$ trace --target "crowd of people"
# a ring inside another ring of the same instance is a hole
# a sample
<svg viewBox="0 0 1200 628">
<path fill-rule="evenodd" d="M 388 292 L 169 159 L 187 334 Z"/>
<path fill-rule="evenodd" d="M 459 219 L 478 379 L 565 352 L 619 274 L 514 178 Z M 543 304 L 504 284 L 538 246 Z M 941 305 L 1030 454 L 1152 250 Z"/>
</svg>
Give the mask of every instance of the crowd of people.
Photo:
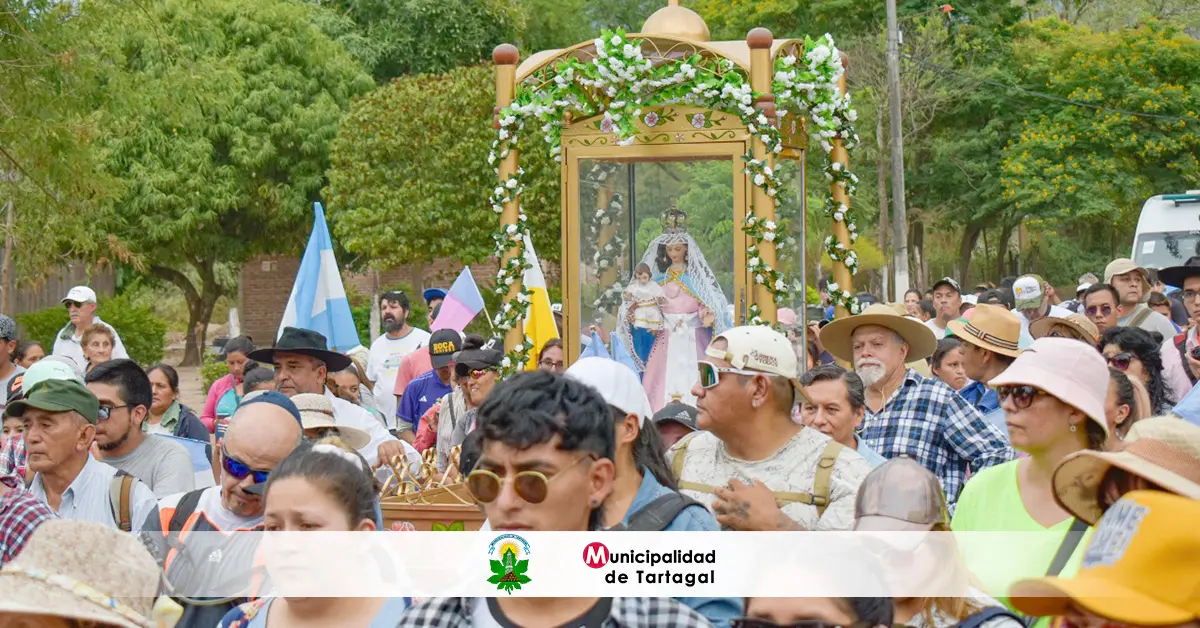
<svg viewBox="0 0 1200 628">
<path fill-rule="evenodd" d="M 16 324 L 0 315 L 0 381 L 6 388 L 0 480 L 0 625 L 212 626 L 640 626 L 1012 628 L 1022 625 L 1200 627 L 1200 539 L 1187 524 L 1200 515 L 1200 258 L 1153 272 L 1118 258 L 1099 276 L 1084 276 L 1070 301 L 1035 274 L 964 290 L 949 276 L 892 304 L 862 294 L 864 312 L 839 319 L 819 309 L 801 322 L 792 310 L 780 311 L 778 326 L 729 326 L 701 347 L 688 404 L 676 397 L 655 412 L 637 369 L 604 356 L 569 360 L 561 340 L 538 347 L 531 371 L 504 377 L 504 341 L 442 328 L 431 333 L 410 325 L 411 301 L 400 291 L 385 292 L 378 303 L 384 333 L 368 347 L 340 354 L 316 331 L 287 327 L 269 348 L 239 336 L 222 347 L 229 374 L 212 384 L 199 414 L 180 401 L 179 375 L 170 365 L 140 365 L 127 358 L 117 331 L 98 318 L 94 291 L 76 286 L 62 301 L 72 316 L 51 347 L 19 342 Z M 215 552 L 192 532 L 382 530 L 380 488 L 394 474 L 463 483 L 493 531 L 692 531 L 1039 532 L 1020 545 L 964 541 L 954 546 L 954 560 L 934 561 L 922 545 L 882 547 L 880 567 L 849 566 L 884 582 L 937 575 L 955 596 L 832 599 L 806 596 L 806 578 L 819 582 L 840 565 L 802 564 L 794 598 L 370 598 L 279 597 L 260 590 L 241 598 L 198 600 L 185 593 L 202 563 L 239 560 L 237 551 Z M 422 295 L 433 311 L 446 293 L 432 289 Z"/>
</svg>

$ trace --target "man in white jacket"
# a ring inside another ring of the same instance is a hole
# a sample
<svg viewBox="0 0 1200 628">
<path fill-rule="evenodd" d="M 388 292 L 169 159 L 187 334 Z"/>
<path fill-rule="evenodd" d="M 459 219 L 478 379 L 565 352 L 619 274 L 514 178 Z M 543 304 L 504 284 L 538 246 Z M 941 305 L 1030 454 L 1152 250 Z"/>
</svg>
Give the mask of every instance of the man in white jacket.
<svg viewBox="0 0 1200 628">
<path fill-rule="evenodd" d="M 79 373 L 84 371 L 87 363 L 82 346 L 82 337 L 85 330 L 95 324 L 103 324 L 112 332 L 114 341 L 111 358 L 120 359 L 129 357 L 117 331 L 110 325 L 104 322 L 96 315 L 97 303 L 96 293 L 88 286 L 74 286 L 61 301 L 70 312 L 70 322 L 60 330 L 55 339 L 52 354 L 72 359 Z"/>
</svg>

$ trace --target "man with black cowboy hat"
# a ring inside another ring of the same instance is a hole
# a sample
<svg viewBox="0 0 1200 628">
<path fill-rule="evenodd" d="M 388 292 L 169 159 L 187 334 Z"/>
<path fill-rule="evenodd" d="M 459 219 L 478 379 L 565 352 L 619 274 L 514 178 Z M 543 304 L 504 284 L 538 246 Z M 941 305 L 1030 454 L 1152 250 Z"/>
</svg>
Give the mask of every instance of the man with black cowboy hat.
<svg viewBox="0 0 1200 628">
<path fill-rule="evenodd" d="M 1014 455 L 1005 435 L 984 420 L 978 411 L 949 387 L 936 378 L 924 378 L 905 364 L 931 356 L 938 342 L 929 328 L 917 321 L 900 316 L 889 306 L 875 304 L 858 315 L 833 321 L 822 330 L 821 338 L 828 351 L 837 358 L 853 364 L 867 388 L 867 410 L 861 435 L 868 445 L 886 458 L 912 457 L 940 478 L 949 503 L 955 502 L 968 473 L 1010 460 Z"/>
<path fill-rule="evenodd" d="M 303 393 L 323 394 L 330 399 L 334 409 L 335 423 L 364 430 L 371 436 L 371 442 L 358 452 L 373 466 L 380 461 L 391 461 L 395 456 L 406 455 L 410 463 L 420 466 L 420 455 L 388 433 L 381 422 L 365 409 L 335 396 L 326 387 L 326 374 L 347 369 L 352 361 L 348 356 L 328 350 L 326 337 L 315 331 L 287 326 L 273 348 L 256 350 L 247 356 L 251 360 L 273 364 L 276 389 L 288 397 Z"/>
<path fill-rule="evenodd" d="M 1190 328 L 1186 331 L 1168 339 L 1162 348 L 1162 353 L 1164 360 L 1172 359 L 1172 354 L 1177 354 L 1185 367 L 1185 371 L 1194 386 L 1200 376 L 1200 343 L 1197 336 L 1200 325 L 1200 256 L 1193 256 L 1182 265 L 1167 268 L 1159 271 L 1159 278 L 1165 283 L 1179 288 L 1182 300 L 1187 309 L 1190 321 Z"/>
</svg>

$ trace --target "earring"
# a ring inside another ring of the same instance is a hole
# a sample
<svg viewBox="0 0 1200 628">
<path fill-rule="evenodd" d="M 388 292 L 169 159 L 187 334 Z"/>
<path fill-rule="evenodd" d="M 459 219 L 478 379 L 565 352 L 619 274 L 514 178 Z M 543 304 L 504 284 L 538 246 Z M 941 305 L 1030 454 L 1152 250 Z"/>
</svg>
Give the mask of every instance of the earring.
<svg viewBox="0 0 1200 628">
<path fill-rule="evenodd" d="M 589 503 L 591 508 L 595 509 L 598 505 L 598 504 L 597 500 L 592 499 Z"/>
<path fill-rule="evenodd" d="M 1070 428 L 1070 432 L 1074 432 L 1073 433 L 1077 431 L 1077 428 L 1075 424 L 1071 424 L 1069 430 Z"/>
</svg>

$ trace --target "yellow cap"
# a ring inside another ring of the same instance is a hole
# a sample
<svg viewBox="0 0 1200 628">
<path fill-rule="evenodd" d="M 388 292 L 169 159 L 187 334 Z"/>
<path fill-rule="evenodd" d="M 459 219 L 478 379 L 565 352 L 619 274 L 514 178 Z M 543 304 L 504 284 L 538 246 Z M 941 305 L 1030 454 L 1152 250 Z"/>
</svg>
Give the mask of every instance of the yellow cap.
<svg viewBox="0 0 1200 628">
<path fill-rule="evenodd" d="M 1010 602 L 1017 611 L 1034 616 L 1064 615 L 1069 605 L 1074 604 L 1096 615 L 1118 622 L 1144 626 L 1164 626 L 1187 623 L 1200 618 L 1200 537 L 1195 532 L 1195 522 L 1200 519 L 1200 502 L 1159 491 L 1137 491 L 1128 493 L 1104 514 L 1086 550 L 1080 570 L 1074 578 L 1049 577 L 1018 581 L 1010 590 Z"/>
</svg>

